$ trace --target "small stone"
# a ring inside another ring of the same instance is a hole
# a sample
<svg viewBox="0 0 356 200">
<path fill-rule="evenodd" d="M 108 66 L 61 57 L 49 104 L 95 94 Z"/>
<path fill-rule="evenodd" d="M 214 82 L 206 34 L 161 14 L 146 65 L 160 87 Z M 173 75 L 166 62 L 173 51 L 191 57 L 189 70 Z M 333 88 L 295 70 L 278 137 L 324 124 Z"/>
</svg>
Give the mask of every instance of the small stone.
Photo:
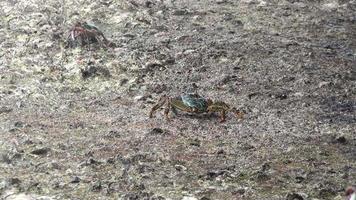
<svg viewBox="0 0 356 200">
<path fill-rule="evenodd" d="M 70 182 L 71 183 L 78 183 L 82 180 L 77 176 L 75 176 L 75 178 L 74 176 Z"/>
<path fill-rule="evenodd" d="M 50 150 L 50 148 L 44 147 L 45 148 L 40 148 L 32 151 L 31 154 L 38 155 L 43 155 L 47 154 Z"/>
<path fill-rule="evenodd" d="M 217 154 L 220 155 L 226 154 L 226 152 L 222 149 L 221 149 L 217 151 Z"/>
<path fill-rule="evenodd" d="M 185 171 L 187 168 L 185 166 L 181 165 L 177 165 L 179 164 L 175 165 L 175 169 L 178 171 Z"/>
<path fill-rule="evenodd" d="M 333 143 L 345 144 L 347 141 L 347 139 L 342 135 L 340 136 L 336 136 L 334 139 Z"/>
</svg>

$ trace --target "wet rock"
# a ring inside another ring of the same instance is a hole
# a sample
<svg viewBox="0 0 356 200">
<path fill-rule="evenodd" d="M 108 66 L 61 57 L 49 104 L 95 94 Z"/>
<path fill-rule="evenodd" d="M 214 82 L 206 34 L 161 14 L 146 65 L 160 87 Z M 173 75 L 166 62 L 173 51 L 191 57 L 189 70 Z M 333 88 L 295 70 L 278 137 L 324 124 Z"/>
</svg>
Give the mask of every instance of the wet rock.
<svg viewBox="0 0 356 200">
<path fill-rule="evenodd" d="M 47 147 L 43 147 L 43 148 L 36 149 L 30 152 L 31 154 L 38 155 L 46 155 L 51 149 Z"/>
</svg>

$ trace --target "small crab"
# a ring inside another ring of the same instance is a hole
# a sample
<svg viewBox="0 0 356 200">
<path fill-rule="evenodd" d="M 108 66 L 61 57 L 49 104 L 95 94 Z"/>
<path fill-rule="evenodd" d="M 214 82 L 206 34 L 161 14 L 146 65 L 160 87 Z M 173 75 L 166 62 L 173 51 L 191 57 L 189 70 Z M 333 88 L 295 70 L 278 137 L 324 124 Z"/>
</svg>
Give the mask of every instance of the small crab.
<svg viewBox="0 0 356 200">
<path fill-rule="evenodd" d="M 236 117 L 241 119 L 244 113 L 240 111 L 235 108 L 230 106 L 224 102 L 220 101 L 213 101 L 209 99 L 204 98 L 197 94 L 186 94 L 176 97 L 172 98 L 165 95 L 161 97 L 157 103 L 153 106 L 149 114 L 149 117 L 152 118 L 155 111 L 161 107 L 165 104 L 167 105 L 164 111 L 165 116 L 168 121 L 169 119 L 168 115 L 170 110 L 171 110 L 176 114 L 178 110 L 190 113 L 198 114 L 203 113 L 211 113 L 220 112 L 220 122 L 224 122 L 226 118 L 226 113 L 231 112 L 235 113 Z"/>
<path fill-rule="evenodd" d="M 94 43 L 97 42 L 101 44 L 110 45 L 111 43 L 106 38 L 102 32 L 96 27 L 85 22 L 77 22 L 74 26 L 69 32 L 68 36 L 67 37 L 67 41 L 69 45 L 74 46 L 78 44 L 80 44 L 83 46 L 86 44 Z"/>
<path fill-rule="evenodd" d="M 347 200 L 356 200 L 356 188 L 351 186 L 352 187 L 348 187 L 346 190 L 346 192 Z"/>
</svg>

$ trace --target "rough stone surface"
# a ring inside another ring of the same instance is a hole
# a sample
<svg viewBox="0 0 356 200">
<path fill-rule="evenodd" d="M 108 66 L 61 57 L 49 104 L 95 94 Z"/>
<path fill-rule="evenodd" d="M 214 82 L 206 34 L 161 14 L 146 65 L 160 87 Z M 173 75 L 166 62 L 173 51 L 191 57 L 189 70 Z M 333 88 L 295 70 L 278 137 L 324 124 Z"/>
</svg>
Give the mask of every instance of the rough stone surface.
<svg viewBox="0 0 356 200">
<path fill-rule="evenodd" d="M 28 198 L 41 199 L 219 199 L 274 200 L 290 198 L 299 199 L 342 199 L 345 187 L 356 183 L 356 2 L 352 0 L 321 0 L 317 1 L 297 0 L 202 0 L 198 1 L 182 0 L 99 0 L 56 1 L 52 0 L 5 0 L 0 2 L 0 199 Z M 244 119 L 239 121 L 229 112 L 226 123 L 219 123 L 216 115 L 171 114 L 171 121 L 165 121 L 162 110 L 158 111 L 153 119 L 148 118 L 149 109 L 164 94 L 174 96 L 186 91 L 196 91 L 209 98 L 223 101 L 246 112 Z M 89 46 L 67 48 L 65 42 L 69 30 L 79 19 L 96 25 L 114 45 L 107 47 L 94 43 Z"/>
</svg>

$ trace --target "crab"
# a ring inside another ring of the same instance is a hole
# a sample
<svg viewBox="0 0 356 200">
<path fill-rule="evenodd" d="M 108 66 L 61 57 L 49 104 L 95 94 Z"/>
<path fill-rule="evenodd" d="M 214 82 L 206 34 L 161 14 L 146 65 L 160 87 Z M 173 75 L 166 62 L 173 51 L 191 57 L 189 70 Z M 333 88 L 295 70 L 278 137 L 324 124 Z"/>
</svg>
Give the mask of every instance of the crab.
<svg viewBox="0 0 356 200">
<path fill-rule="evenodd" d="M 244 113 L 238 110 L 234 107 L 230 107 L 229 105 L 222 101 L 212 101 L 211 99 L 205 98 L 197 94 L 189 93 L 191 94 L 187 94 L 172 98 L 164 94 L 152 108 L 149 114 L 149 117 L 152 118 L 156 110 L 157 110 L 164 105 L 167 104 L 164 113 L 165 117 L 168 122 L 169 118 L 168 114 L 171 109 L 176 115 L 178 110 L 189 113 L 197 114 L 206 113 L 211 113 L 220 112 L 220 122 L 224 122 L 226 119 L 226 114 L 229 112 L 233 112 L 236 116 L 238 118 L 242 119 Z"/>
<path fill-rule="evenodd" d="M 351 186 L 352 187 L 348 187 L 346 190 L 346 192 L 347 200 L 356 200 L 356 188 Z"/>
<path fill-rule="evenodd" d="M 100 30 L 96 27 L 85 22 L 77 22 L 74 26 L 69 32 L 68 36 L 67 37 L 67 41 L 69 45 L 74 46 L 79 43 L 83 46 L 86 44 L 94 43 L 97 42 L 101 44 L 109 45 L 111 44 Z"/>
</svg>

